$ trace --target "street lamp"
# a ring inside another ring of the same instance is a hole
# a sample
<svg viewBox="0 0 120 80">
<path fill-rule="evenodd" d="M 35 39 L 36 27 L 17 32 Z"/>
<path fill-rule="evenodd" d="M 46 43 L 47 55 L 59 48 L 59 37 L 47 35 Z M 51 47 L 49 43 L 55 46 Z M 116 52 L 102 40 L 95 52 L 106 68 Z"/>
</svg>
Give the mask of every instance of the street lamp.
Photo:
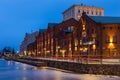
<svg viewBox="0 0 120 80">
<path fill-rule="evenodd" d="M 88 65 L 89 63 L 89 59 L 90 49 L 90 45 L 92 45 L 92 44 L 91 40 L 89 43 L 88 41 Z"/>
</svg>

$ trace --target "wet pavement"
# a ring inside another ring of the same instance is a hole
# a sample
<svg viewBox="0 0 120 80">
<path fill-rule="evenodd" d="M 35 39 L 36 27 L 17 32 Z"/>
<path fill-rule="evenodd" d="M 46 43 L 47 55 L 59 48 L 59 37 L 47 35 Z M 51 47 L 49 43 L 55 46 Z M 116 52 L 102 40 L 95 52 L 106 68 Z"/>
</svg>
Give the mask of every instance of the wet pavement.
<svg viewBox="0 0 120 80">
<path fill-rule="evenodd" d="M 82 74 L 78 74 L 70 72 L 67 72 L 63 70 L 51 68 L 41 67 L 43 68 L 31 66 L 26 64 L 21 63 L 12 61 L 8 61 L 1 59 L 0 60 L 0 80 L 120 80 L 120 77 L 116 76 L 111 76 L 107 75 L 109 76 L 103 75 L 98 75 Z"/>
</svg>

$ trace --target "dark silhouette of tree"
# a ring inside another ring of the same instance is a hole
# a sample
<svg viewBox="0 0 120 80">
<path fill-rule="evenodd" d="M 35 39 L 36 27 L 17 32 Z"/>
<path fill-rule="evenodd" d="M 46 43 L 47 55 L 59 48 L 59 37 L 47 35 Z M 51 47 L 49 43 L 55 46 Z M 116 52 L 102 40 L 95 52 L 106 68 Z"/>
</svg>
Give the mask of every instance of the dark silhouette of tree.
<svg viewBox="0 0 120 80">
<path fill-rule="evenodd" d="M 12 50 L 12 53 L 14 56 L 15 52 L 14 47 Z"/>
</svg>

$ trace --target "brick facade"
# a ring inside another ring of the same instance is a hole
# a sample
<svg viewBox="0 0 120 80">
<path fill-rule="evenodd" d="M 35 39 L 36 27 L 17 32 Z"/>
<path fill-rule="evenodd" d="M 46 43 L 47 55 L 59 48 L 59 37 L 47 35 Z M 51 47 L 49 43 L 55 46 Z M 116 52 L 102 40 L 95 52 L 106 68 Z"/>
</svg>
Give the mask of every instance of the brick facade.
<svg viewBox="0 0 120 80">
<path fill-rule="evenodd" d="M 36 38 L 37 43 L 36 44 L 36 51 L 37 49 L 36 55 L 42 57 L 75 57 L 88 56 L 88 55 L 91 57 L 101 57 L 99 58 L 105 57 L 116 58 L 120 56 L 120 35 L 120 18 L 113 17 L 109 17 L 87 16 L 84 12 L 84 14 L 80 19 L 79 21 L 76 20 L 72 18 L 68 20 L 62 22 L 58 24 L 54 23 L 49 23 L 48 25 L 48 29 L 44 30 L 42 28 L 39 32 L 39 34 Z M 31 51 L 35 49 L 31 49 L 31 46 L 28 47 L 28 48 L 30 47 Z M 114 21 L 111 21 L 112 20 Z"/>
</svg>

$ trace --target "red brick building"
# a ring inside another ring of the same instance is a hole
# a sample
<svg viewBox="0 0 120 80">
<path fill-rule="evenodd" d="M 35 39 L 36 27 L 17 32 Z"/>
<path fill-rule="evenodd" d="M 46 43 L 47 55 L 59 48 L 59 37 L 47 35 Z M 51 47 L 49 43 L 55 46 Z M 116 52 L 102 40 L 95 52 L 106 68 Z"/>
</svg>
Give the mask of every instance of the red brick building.
<svg viewBox="0 0 120 80">
<path fill-rule="evenodd" d="M 79 55 L 87 55 L 89 54 L 91 56 L 95 56 L 112 57 L 119 57 L 120 55 L 120 36 L 119 38 L 120 34 L 120 18 L 118 17 L 108 17 L 102 16 L 104 17 L 100 16 L 88 16 L 84 14 L 81 18 L 79 22 L 78 28 L 77 26 L 76 29 L 74 36 L 77 35 L 78 39 L 77 37 L 77 43 L 80 43 L 77 46 L 78 51 L 77 49 L 77 51 L 81 54 Z"/>
<path fill-rule="evenodd" d="M 74 19 L 70 19 L 66 21 L 62 21 L 64 22 L 58 24 L 56 23 L 49 23 L 48 25 L 48 29 L 45 31 L 41 33 L 41 31 L 40 31 L 38 36 L 37 37 L 37 54 L 38 54 L 42 57 L 51 57 L 55 56 L 59 55 L 57 56 L 61 56 L 65 55 L 63 56 L 68 56 L 68 52 L 69 52 L 68 48 L 70 47 L 71 49 L 72 33 L 75 27 L 76 27 L 78 23 L 79 22 Z M 72 54 L 72 50 L 69 51 L 71 51 L 70 53 Z"/>
<path fill-rule="evenodd" d="M 45 57 L 43 56 L 45 56 L 44 52 L 45 44 L 44 45 L 45 33 L 46 29 L 40 29 L 39 32 L 38 36 L 36 38 L 37 45 L 36 43 L 37 47 L 37 56 Z"/>
<path fill-rule="evenodd" d="M 62 56 L 60 57 L 64 56 L 63 57 L 67 56 L 71 56 L 72 54 L 72 47 L 71 49 L 72 45 L 71 46 L 72 42 L 72 33 L 77 25 L 78 23 L 79 22 L 74 19 L 72 17 L 71 19 L 64 21 L 61 23 L 55 26 L 54 38 L 55 46 L 55 51 L 54 51 L 57 57 L 58 56 Z"/>
<path fill-rule="evenodd" d="M 48 25 L 48 29 L 46 30 L 40 31 L 38 36 L 37 37 L 37 54 L 41 56 L 42 57 L 51 57 L 55 56 L 60 57 L 64 57 L 81 56 L 88 56 L 88 55 L 92 57 L 119 57 L 120 55 L 120 34 L 120 18 L 118 17 L 114 17 L 96 16 L 88 16 L 84 13 L 82 17 L 81 17 L 79 21 L 77 21 L 74 19 L 73 18 L 62 22 L 58 24 L 54 23 L 49 23 Z"/>
</svg>

